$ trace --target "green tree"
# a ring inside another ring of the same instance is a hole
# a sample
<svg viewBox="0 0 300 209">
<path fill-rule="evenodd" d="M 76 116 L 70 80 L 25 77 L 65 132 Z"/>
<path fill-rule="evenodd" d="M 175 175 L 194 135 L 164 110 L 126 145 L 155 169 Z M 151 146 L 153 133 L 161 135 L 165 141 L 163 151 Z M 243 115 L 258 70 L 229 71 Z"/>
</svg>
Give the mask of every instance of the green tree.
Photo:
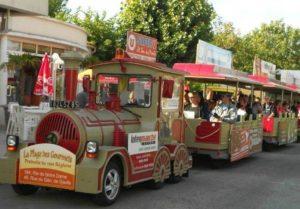
<svg viewBox="0 0 300 209">
<path fill-rule="evenodd" d="M 245 48 L 250 48 L 249 53 L 251 53 L 252 57 L 256 55 L 262 59 L 276 64 L 277 68 L 284 69 L 300 69 L 300 29 L 296 29 L 286 25 L 283 21 L 273 21 L 269 24 L 262 24 L 260 28 L 256 29 L 249 34 L 244 37 L 243 44 Z M 246 60 L 244 65 L 249 66 L 253 64 L 250 60 Z"/>
<path fill-rule="evenodd" d="M 115 51 L 117 44 L 117 36 L 115 20 L 114 18 L 106 19 L 106 12 L 100 14 L 90 9 L 84 12 L 80 7 L 74 14 L 70 15 L 68 21 L 75 24 L 80 26 L 85 29 L 88 34 L 88 42 L 95 47 L 95 51 L 93 55 L 94 56 L 87 59 L 85 65 L 92 64 L 98 60 L 110 60 L 114 57 Z"/>
<path fill-rule="evenodd" d="M 300 69 L 300 35 L 299 30 L 286 25 L 283 21 L 273 21 L 269 24 L 262 24 L 260 28 L 258 28 L 243 36 L 238 32 L 235 29 L 231 23 L 223 23 L 218 26 L 214 34 L 213 43 L 218 46 L 232 51 L 234 55 L 233 60 L 233 64 L 234 68 L 244 71 L 252 72 L 254 56 L 257 56 L 264 60 L 271 62 L 277 65 L 277 68 L 286 69 Z"/>
<path fill-rule="evenodd" d="M 126 31 L 129 30 L 133 30 L 137 32 L 157 38 L 159 42 L 158 51 L 158 60 L 170 66 L 175 62 L 195 62 L 196 46 L 199 39 L 210 41 L 212 37 L 212 25 L 211 23 L 215 16 L 215 13 L 212 5 L 205 0 L 184 0 L 180 1 L 176 0 L 149 0 L 145 1 L 139 0 L 129 0 L 123 3 L 121 12 L 119 15 L 119 22 L 120 28 L 119 33 L 123 35 L 122 40 L 124 46 Z"/>
<path fill-rule="evenodd" d="M 68 8 L 67 7 L 68 0 L 49 0 L 49 16 L 55 18 L 61 19 L 64 20 L 68 18 L 68 14 L 69 14 L 71 10 Z"/>
</svg>

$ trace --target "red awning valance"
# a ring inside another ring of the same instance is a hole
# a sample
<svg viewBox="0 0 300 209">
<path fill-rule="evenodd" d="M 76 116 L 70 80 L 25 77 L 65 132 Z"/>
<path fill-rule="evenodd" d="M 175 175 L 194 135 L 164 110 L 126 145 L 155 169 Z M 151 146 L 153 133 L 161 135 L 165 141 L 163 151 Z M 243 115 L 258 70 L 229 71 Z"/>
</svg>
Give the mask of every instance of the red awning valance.
<svg viewBox="0 0 300 209">
<path fill-rule="evenodd" d="M 185 63 L 175 63 L 173 67 L 174 70 L 181 71 L 187 73 L 187 76 L 185 77 L 192 77 L 217 79 L 225 79 L 225 76 L 221 74 L 217 73 L 214 72 L 214 65 L 203 64 Z"/>
</svg>

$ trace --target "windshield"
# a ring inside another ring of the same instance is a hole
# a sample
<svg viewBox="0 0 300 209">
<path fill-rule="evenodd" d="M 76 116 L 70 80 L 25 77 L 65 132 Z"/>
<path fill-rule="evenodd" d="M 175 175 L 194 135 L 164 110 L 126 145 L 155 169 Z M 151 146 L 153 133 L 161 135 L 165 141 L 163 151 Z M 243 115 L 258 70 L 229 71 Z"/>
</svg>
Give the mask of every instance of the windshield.
<svg viewBox="0 0 300 209">
<path fill-rule="evenodd" d="M 97 76 L 97 104 L 104 104 L 109 100 L 112 95 L 118 95 L 121 101 L 121 106 L 125 106 L 130 107 L 130 106 L 141 107 L 150 107 L 151 105 L 152 82 L 150 76 L 125 75 L 107 75 L 101 74 Z"/>
</svg>

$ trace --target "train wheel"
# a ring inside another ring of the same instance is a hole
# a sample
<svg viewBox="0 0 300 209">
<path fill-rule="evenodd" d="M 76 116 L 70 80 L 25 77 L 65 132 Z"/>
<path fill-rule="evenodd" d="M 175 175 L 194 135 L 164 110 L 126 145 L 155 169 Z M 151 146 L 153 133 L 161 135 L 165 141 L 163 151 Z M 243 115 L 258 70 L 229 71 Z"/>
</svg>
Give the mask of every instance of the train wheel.
<svg viewBox="0 0 300 209">
<path fill-rule="evenodd" d="M 13 190 L 18 194 L 21 195 L 26 195 L 24 196 L 35 194 L 39 189 L 40 188 L 35 186 L 29 185 L 23 185 L 17 184 L 19 185 L 12 185 Z"/>
<path fill-rule="evenodd" d="M 170 183 L 178 183 L 187 172 L 188 174 L 189 164 L 189 155 L 187 150 L 185 146 L 181 145 L 176 151 L 174 160 L 172 164 L 172 172 L 170 177 L 169 180 Z"/>
<path fill-rule="evenodd" d="M 108 206 L 113 204 L 119 196 L 121 188 L 121 178 L 122 178 L 119 166 L 115 163 L 114 162 L 110 162 L 107 167 L 104 174 L 102 185 L 102 193 L 94 196 L 94 202 L 99 205 L 104 206 Z"/>
<path fill-rule="evenodd" d="M 171 171 L 171 162 L 169 153 L 165 150 L 161 150 L 163 151 L 160 151 L 156 158 L 154 168 L 153 175 L 153 179 L 150 183 L 149 187 L 152 189 L 159 189 L 163 187 L 165 180 L 169 178 Z"/>
</svg>

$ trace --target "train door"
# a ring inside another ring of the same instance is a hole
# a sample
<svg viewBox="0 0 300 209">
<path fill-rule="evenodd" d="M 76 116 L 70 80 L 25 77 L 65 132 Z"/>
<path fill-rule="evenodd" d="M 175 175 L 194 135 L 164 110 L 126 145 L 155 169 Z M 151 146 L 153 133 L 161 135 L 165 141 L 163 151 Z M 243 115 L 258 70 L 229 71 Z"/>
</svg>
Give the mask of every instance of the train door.
<svg viewBox="0 0 300 209">
<path fill-rule="evenodd" d="M 183 80 L 181 77 L 165 76 L 160 80 L 161 90 L 160 101 L 159 126 L 158 131 L 159 129 L 159 134 L 160 138 L 165 139 L 175 140 L 178 142 L 183 142 L 183 123 L 182 114 Z"/>
</svg>

